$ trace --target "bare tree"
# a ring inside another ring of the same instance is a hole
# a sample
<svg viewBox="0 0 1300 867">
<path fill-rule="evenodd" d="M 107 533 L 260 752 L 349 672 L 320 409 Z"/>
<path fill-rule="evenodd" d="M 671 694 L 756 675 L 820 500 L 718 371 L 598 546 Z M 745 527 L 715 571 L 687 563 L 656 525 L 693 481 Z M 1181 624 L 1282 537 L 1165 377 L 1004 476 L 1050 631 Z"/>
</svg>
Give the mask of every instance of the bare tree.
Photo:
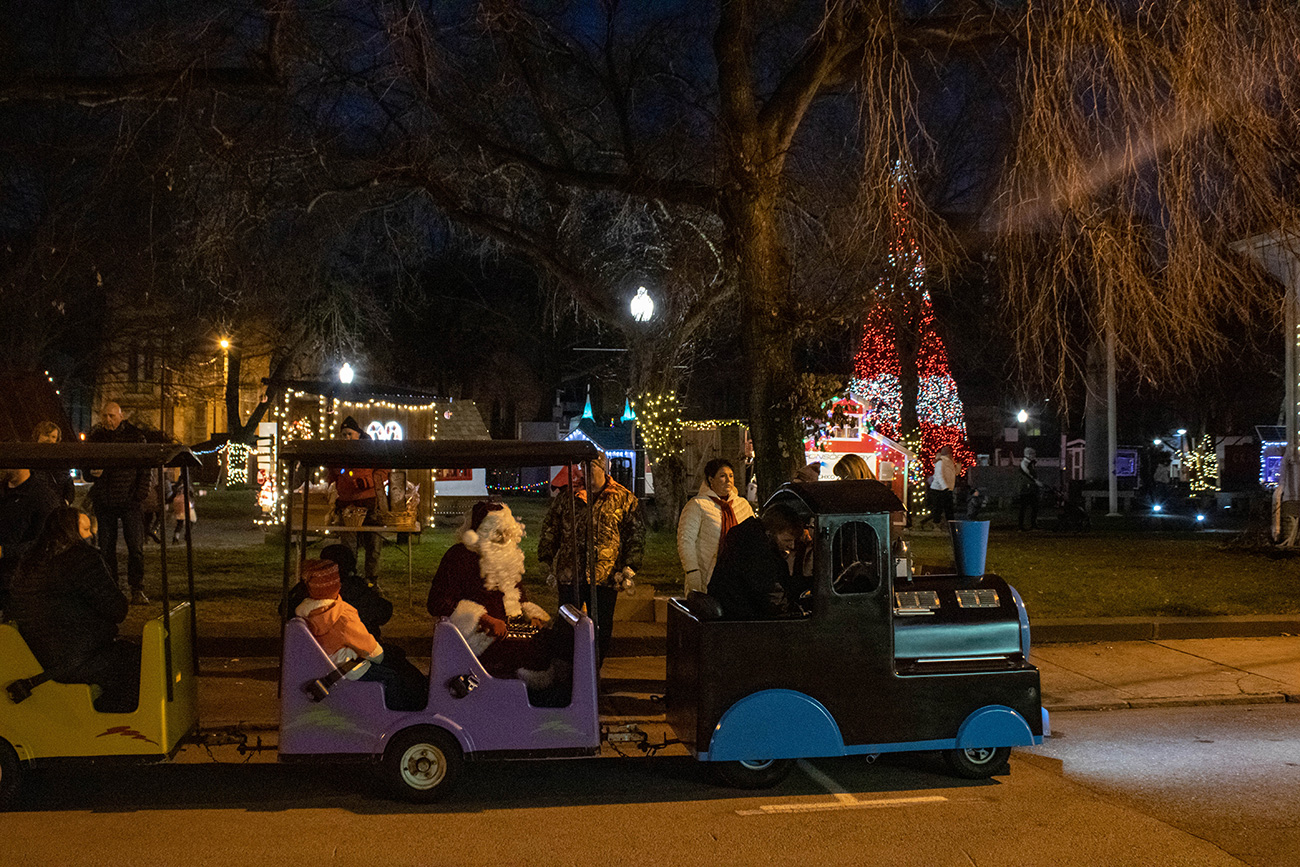
<svg viewBox="0 0 1300 867">
<path fill-rule="evenodd" d="M 1297 222 L 1296 167 L 1300 16 L 1294 3 L 1193 0 L 1131 7 L 1098 2 L 1039 4 L 1026 17 L 1021 119 L 1003 193 L 994 214 L 1011 310 L 1022 358 L 1066 396 L 1081 377 L 1090 345 L 1111 331 L 1120 362 L 1150 384 L 1202 366 L 1226 349 L 1223 322 L 1234 319 L 1275 328 L 1277 299 L 1270 286 L 1232 246 L 1235 240 Z"/>
</svg>

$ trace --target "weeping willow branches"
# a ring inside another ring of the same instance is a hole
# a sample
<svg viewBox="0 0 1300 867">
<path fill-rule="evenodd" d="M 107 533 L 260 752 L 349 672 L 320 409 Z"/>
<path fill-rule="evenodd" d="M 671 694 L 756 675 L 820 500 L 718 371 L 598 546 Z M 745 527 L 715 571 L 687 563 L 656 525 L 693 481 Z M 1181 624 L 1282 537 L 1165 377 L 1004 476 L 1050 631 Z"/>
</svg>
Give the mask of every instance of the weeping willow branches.
<svg viewBox="0 0 1300 867">
<path fill-rule="evenodd" d="M 1234 319 L 1273 329 L 1276 304 L 1270 289 L 1232 249 L 1232 243 L 1253 234 L 1297 223 L 1296 168 L 1300 14 L 1292 3 L 1225 0 L 1143 3 L 1137 11 L 1121 12 L 1108 2 L 1047 2 L 1027 16 L 1022 118 L 997 216 L 999 247 L 1022 362 L 1052 382 L 1063 396 L 1081 369 L 1088 345 L 1111 328 L 1122 364 L 1149 381 L 1166 380 L 1177 369 L 1203 364 L 1227 349 L 1222 324 Z"/>
</svg>

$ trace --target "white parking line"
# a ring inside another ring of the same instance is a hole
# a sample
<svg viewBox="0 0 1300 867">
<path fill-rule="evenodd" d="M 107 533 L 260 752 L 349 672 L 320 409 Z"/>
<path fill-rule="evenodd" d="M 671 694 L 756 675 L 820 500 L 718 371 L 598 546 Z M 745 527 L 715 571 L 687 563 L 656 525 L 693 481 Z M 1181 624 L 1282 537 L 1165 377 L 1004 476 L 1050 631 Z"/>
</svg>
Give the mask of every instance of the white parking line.
<svg viewBox="0 0 1300 867">
<path fill-rule="evenodd" d="M 835 796 L 836 803 L 811 803 L 766 805 L 750 810 L 736 810 L 737 814 L 742 816 L 784 814 L 828 811 L 850 809 L 867 809 L 893 807 L 925 803 L 946 802 L 948 798 L 941 796 L 921 796 L 917 797 L 862 800 L 857 799 L 833 779 L 804 760 L 799 760 L 798 765 L 809 777 Z"/>
<path fill-rule="evenodd" d="M 847 792 L 847 790 L 827 775 L 814 767 L 808 761 L 801 759 L 797 761 L 798 767 L 808 776 L 832 794 L 842 803 L 851 804 L 856 803 L 857 799 Z"/>
</svg>

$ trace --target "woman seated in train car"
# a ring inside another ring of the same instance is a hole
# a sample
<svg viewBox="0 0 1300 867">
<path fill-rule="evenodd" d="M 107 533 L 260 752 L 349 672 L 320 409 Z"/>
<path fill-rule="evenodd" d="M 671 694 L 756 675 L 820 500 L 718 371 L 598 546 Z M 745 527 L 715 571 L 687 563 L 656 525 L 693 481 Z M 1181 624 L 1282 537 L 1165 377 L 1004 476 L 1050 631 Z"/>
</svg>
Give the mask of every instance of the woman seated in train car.
<svg viewBox="0 0 1300 867">
<path fill-rule="evenodd" d="M 716 565 L 708 587 L 708 595 L 717 601 L 722 610 L 722 619 L 735 620 L 773 619 L 799 613 L 798 599 L 807 586 L 803 568 L 795 569 L 797 543 L 803 535 L 804 521 L 792 507 L 779 502 L 768 507 L 759 518 L 750 518 L 729 531 L 725 548 Z"/>
<path fill-rule="evenodd" d="M 305 620 L 309 630 L 337 667 L 357 659 L 363 660 L 345 674 L 348 679 L 383 683 L 386 706 L 391 710 L 410 711 L 424 709 L 428 698 L 428 678 L 411 663 L 399 647 L 384 648 L 367 629 L 354 607 L 340 598 L 341 583 L 337 564 L 329 560 L 315 559 L 302 562 L 301 573 L 309 595 L 295 608 L 295 614 Z"/>
<path fill-rule="evenodd" d="M 96 684 L 102 691 L 93 704 L 100 712 L 123 713 L 135 710 L 139 700 L 141 646 L 118 637 L 118 627 L 128 612 L 129 602 L 112 577 L 98 549 L 91 544 L 92 529 L 89 516 L 75 507 L 61 506 L 49 514 L 42 532 L 21 562 L 13 582 L 9 613 L 34 656 L 54 682 Z"/>
</svg>

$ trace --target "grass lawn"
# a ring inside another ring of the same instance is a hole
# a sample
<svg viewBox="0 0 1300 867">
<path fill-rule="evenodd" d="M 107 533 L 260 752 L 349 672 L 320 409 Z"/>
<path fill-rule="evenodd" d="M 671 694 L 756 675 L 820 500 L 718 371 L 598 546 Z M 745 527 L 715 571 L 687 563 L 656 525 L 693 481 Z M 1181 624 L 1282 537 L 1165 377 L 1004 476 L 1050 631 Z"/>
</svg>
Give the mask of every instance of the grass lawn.
<svg viewBox="0 0 1300 867">
<path fill-rule="evenodd" d="M 1001 529 L 995 523 L 989 546 L 988 569 L 1001 575 L 1018 589 L 1033 617 L 1181 616 L 1300 613 L 1300 561 L 1268 547 L 1243 544 L 1242 537 L 1224 533 L 1159 532 L 1110 529 L 1083 534 L 1023 533 Z M 284 547 L 277 542 L 220 547 L 196 545 L 194 554 L 200 617 L 210 628 L 222 623 L 253 622 L 259 632 L 273 633 L 279 628 L 275 611 L 280 594 Z M 385 546 L 382 579 L 386 594 L 396 603 L 392 628 L 410 631 L 429 627 L 424 601 L 430 581 L 445 550 L 453 544 L 453 529 L 441 527 L 425 531 L 412 549 L 411 604 L 407 604 L 406 549 L 391 543 Z M 681 586 L 673 529 L 648 532 L 638 592 L 672 593 Z M 545 583 L 546 574 L 535 554 L 546 502 L 540 498 L 510 498 L 511 509 L 526 525 L 527 592 L 536 602 L 554 609 L 556 595 Z M 213 491 L 198 500 L 200 523 L 247 529 L 255 511 L 249 491 Z M 909 534 L 917 563 L 945 567 L 953 561 L 946 534 Z M 169 551 L 169 565 L 174 597 L 180 598 L 185 573 L 183 546 Z M 148 546 L 146 584 L 152 594 L 158 586 L 157 548 Z M 130 622 L 137 623 L 157 608 L 133 607 Z"/>
<path fill-rule="evenodd" d="M 987 569 L 1002 576 L 1019 591 L 1033 617 L 1184 616 L 1300 613 L 1300 561 L 1266 547 L 1246 545 L 1236 535 L 1183 532 L 1092 532 L 1087 534 L 1023 533 L 994 530 L 990 535 Z M 910 541 L 915 560 L 923 564 L 951 565 L 951 545 L 946 535 L 914 535 Z"/>
</svg>

